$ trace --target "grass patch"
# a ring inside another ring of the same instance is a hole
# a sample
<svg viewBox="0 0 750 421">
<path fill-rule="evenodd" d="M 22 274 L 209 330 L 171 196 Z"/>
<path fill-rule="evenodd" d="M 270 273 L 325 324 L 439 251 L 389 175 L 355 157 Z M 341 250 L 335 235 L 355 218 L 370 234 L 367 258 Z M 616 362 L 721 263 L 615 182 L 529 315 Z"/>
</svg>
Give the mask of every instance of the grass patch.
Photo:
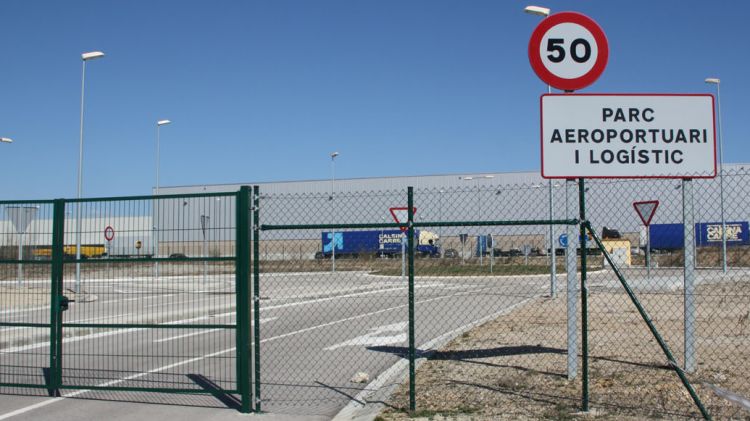
<svg viewBox="0 0 750 421">
<path fill-rule="evenodd" d="M 545 265 L 541 265 L 495 264 L 491 270 L 488 262 L 483 265 L 473 264 L 429 264 L 429 262 L 415 262 L 415 276 L 500 276 L 523 275 L 538 275 L 549 274 L 549 266 Z M 400 267 L 390 267 L 377 271 L 377 274 L 389 276 L 400 276 L 402 272 Z M 589 266 L 588 270 L 596 270 L 601 269 L 601 266 Z M 558 273 L 564 273 L 565 267 L 557 267 Z"/>
</svg>

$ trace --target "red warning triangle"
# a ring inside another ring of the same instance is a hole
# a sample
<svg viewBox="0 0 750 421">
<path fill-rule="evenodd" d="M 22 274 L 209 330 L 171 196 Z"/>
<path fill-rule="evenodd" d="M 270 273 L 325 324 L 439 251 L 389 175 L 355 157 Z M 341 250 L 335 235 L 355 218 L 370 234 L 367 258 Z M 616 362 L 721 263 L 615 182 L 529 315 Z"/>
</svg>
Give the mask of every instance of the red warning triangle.
<svg viewBox="0 0 750 421">
<path fill-rule="evenodd" d="M 389 209 L 391 214 L 395 222 L 399 223 L 399 224 L 408 222 L 408 207 L 393 207 Z M 401 231 L 407 231 L 409 227 L 404 226 L 400 227 Z M 417 208 L 413 206 L 413 214 L 416 214 Z"/>
<path fill-rule="evenodd" d="M 634 202 L 633 205 L 635 209 L 642 221 L 645 226 L 649 226 L 652 219 L 659 204 L 659 201 L 643 201 L 639 202 Z"/>
</svg>

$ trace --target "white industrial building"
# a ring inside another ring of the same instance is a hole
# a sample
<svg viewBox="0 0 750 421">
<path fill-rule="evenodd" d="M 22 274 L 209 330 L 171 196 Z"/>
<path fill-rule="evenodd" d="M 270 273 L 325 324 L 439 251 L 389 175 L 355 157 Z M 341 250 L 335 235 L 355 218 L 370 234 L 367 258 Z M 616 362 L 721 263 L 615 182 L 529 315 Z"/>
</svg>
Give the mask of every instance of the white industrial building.
<svg viewBox="0 0 750 421">
<path fill-rule="evenodd" d="M 130 201 L 83 203 L 82 244 L 102 244 L 132 249 L 139 240 L 144 253 L 164 256 L 174 252 L 206 254 L 204 243 L 223 244 L 214 254 L 232 253 L 228 245 L 234 239 L 235 211 L 234 193 L 244 185 L 258 185 L 261 193 L 260 202 L 261 224 L 288 224 L 377 223 L 392 222 L 388 208 L 407 205 L 407 187 L 414 186 L 418 221 L 545 220 L 550 219 L 550 200 L 552 199 L 552 219 L 576 218 L 578 214 L 577 182 L 553 179 L 551 199 L 549 181 L 542 179 L 538 172 L 455 174 L 272 182 L 160 187 L 158 196 L 169 196 L 155 202 L 144 198 Z M 633 242 L 640 241 L 634 234 L 642 232 L 642 224 L 632 206 L 633 202 L 647 200 L 661 201 L 652 223 L 682 223 L 682 181 L 674 179 L 591 179 L 586 181 L 587 217 L 599 231 L 604 225 L 628 233 Z M 750 219 L 747 189 L 750 173 L 744 164 L 726 164 L 724 170 L 723 184 L 720 178 L 693 180 L 693 202 L 695 221 L 720 221 L 722 203 L 725 221 L 746 221 Z M 27 246 L 51 244 L 51 204 L 33 204 L 40 208 L 23 239 L 11 222 L 5 209 L 12 206 L 27 206 L 22 203 L 0 204 L 0 246 L 17 245 L 20 240 Z M 530 227 L 446 227 L 433 229 L 447 239 L 461 233 L 506 236 L 519 234 L 535 236 L 535 245 L 541 249 L 549 246 L 548 226 Z M 320 240 L 320 229 L 264 232 L 260 238 L 278 240 L 291 239 Z M 74 244 L 75 223 L 74 204 L 67 204 L 65 244 Z M 115 230 L 115 239 L 107 243 L 103 231 L 108 225 Z M 228 194 L 208 197 L 180 197 L 203 193 Z M 565 226 L 555 226 L 553 239 L 565 232 Z M 156 242 L 150 239 L 158 232 Z M 566 204 L 566 184 L 569 191 Z"/>
</svg>

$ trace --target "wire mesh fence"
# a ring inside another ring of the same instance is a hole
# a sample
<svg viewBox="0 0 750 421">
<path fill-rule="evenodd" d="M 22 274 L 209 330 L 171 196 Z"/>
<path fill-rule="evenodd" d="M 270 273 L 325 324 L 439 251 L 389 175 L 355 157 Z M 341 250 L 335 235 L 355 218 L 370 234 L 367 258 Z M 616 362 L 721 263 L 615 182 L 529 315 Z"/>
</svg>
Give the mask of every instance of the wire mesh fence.
<svg viewBox="0 0 750 421">
<path fill-rule="evenodd" d="M 390 407 L 382 416 L 396 419 L 411 410 L 473 414 L 491 419 L 521 416 L 561 418 L 587 405 L 603 413 L 635 417 L 701 417 L 701 412 L 674 371 L 683 368 L 702 403 L 716 418 L 744 418 L 747 413 L 726 397 L 750 395 L 747 372 L 750 245 L 745 187 L 750 175 L 740 168 L 714 180 L 587 180 L 581 192 L 577 180 L 501 185 L 490 177 L 466 177 L 463 186 L 430 189 L 296 194 L 237 193 L 64 201 L 58 216 L 65 228 L 56 244 L 53 202 L 1 202 L 0 253 L 2 387 L 47 386 L 57 369 L 61 388 L 135 390 L 253 396 L 253 408 L 271 412 L 334 415 L 343 407 L 381 401 Z M 616 274 L 620 273 L 675 359 L 671 364 Z M 660 201 L 647 229 L 632 205 L 635 201 Z M 617 270 L 613 269 L 591 235 L 581 238 L 577 219 L 583 213 Z M 24 233 L 13 224 L 29 212 L 36 214 Z M 62 295 L 74 301 L 66 312 L 58 312 Z M 581 289 L 584 256 L 587 280 Z"/>
<path fill-rule="evenodd" d="M 9 202 L 3 206 L 4 222 L 0 227 L 0 275 L 0 322 L 0 347 L 3 351 L 13 347 L 18 351 L 2 361 L 2 383 L 14 383 L 26 386 L 44 385 L 44 370 L 49 366 L 50 356 L 48 350 L 24 347 L 29 343 L 42 338 L 47 338 L 49 334 L 50 300 L 50 280 L 51 267 L 50 262 L 39 258 L 40 252 L 51 246 L 52 220 L 52 202 Z"/>
<path fill-rule="evenodd" d="M 422 189 L 415 192 L 414 324 L 410 324 L 404 307 L 388 310 L 390 318 L 364 317 L 345 323 L 355 332 L 343 328 L 316 335 L 320 348 L 353 349 L 335 359 L 338 370 L 310 371 L 295 379 L 296 370 L 279 370 L 273 366 L 288 364 L 279 352 L 278 362 L 264 360 L 264 380 L 285 371 L 279 381 L 286 389 L 262 386 L 271 409 L 289 406 L 298 392 L 292 385 L 328 388 L 327 404 L 357 396 L 367 399 L 367 387 L 352 382 L 359 368 L 369 373 L 363 361 L 405 361 L 409 355 L 409 329 L 413 326 L 414 354 L 423 364 L 416 376 L 416 385 L 410 389 L 408 376 L 389 402 L 394 407 L 409 411 L 411 398 L 419 409 L 449 413 L 497 410 L 491 416 L 512 416 L 535 406 L 538 417 L 560 416 L 581 409 L 582 360 L 580 291 L 581 251 L 571 253 L 563 243 L 578 247 L 578 227 L 543 222 L 579 217 L 578 183 L 574 181 L 496 186 L 489 179 L 473 178 L 464 188 Z M 748 303 L 742 289 L 746 280 L 747 216 L 727 199 L 730 191 L 743 191 L 745 173 L 724 174 L 725 222 L 728 243 L 727 272 L 722 271 L 720 195 L 716 180 L 588 181 L 585 188 L 586 216 L 633 291 L 708 409 L 718 417 L 743 417 L 744 411 L 713 391 L 717 385 L 742 396 L 750 393 L 741 373 L 748 339 L 742 328 Z M 277 271 L 278 280 L 301 276 L 290 290 L 302 291 L 312 279 L 318 295 L 337 296 L 337 287 L 328 287 L 330 278 L 354 288 L 366 279 L 408 287 L 408 263 L 389 242 L 394 241 L 387 208 L 406 205 L 405 192 L 370 192 L 312 196 L 265 196 L 263 224 L 290 225 L 282 229 L 261 232 L 265 256 L 276 261 L 261 272 Z M 588 401 L 600 411 L 636 416 L 702 416 L 590 234 L 587 247 Z M 691 201 L 695 230 L 692 293 L 685 294 L 684 201 Z M 647 231 L 632 203 L 647 200 L 661 201 Z M 369 296 L 368 305 L 384 306 L 400 297 L 363 289 Z M 338 309 L 364 307 L 359 297 L 337 297 Z M 321 226 L 294 233 L 296 221 Z M 426 251 L 430 238 L 440 245 L 437 254 Z M 296 247 L 296 264 L 283 257 Z M 529 225 L 505 225 L 509 221 L 539 221 Z M 314 384 L 320 378 L 329 379 L 325 386 Z M 695 196 L 684 194 L 687 185 Z M 553 260 L 556 276 L 550 276 Z M 323 352 L 320 362 L 331 357 Z M 273 393 L 285 396 L 279 402 Z"/>
<path fill-rule="evenodd" d="M 2 387 L 33 387 L 55 395 L 75 396 L 95 390 L 212 394 L 238 392 L 237 305 L 236 270 L 237 260 L 236 245 L 238 193 L 224 194 L 67 200 L 21 204 L 2 201 L 2 257 L 0 268 L 3 308 L 0 314 Z M 249 254 L 242 263 L 248 266 Z"/>
</svg>

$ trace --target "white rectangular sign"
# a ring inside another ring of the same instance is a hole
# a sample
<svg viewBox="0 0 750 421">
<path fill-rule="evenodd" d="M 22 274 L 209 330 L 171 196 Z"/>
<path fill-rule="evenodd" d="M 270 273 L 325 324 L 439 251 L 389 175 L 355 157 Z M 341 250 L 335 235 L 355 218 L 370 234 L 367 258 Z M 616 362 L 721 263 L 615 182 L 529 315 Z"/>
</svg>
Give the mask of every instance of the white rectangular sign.
<svg viewBox="0 0 750 421">
<path fill-rule="evenodd" d="M 541 97 L 541 130 L 542 176 L 546 178 L 710 178 L 716 176 L 716 150 L 713 96 L 706 94 L 548 94 Z"/>
</svg>

